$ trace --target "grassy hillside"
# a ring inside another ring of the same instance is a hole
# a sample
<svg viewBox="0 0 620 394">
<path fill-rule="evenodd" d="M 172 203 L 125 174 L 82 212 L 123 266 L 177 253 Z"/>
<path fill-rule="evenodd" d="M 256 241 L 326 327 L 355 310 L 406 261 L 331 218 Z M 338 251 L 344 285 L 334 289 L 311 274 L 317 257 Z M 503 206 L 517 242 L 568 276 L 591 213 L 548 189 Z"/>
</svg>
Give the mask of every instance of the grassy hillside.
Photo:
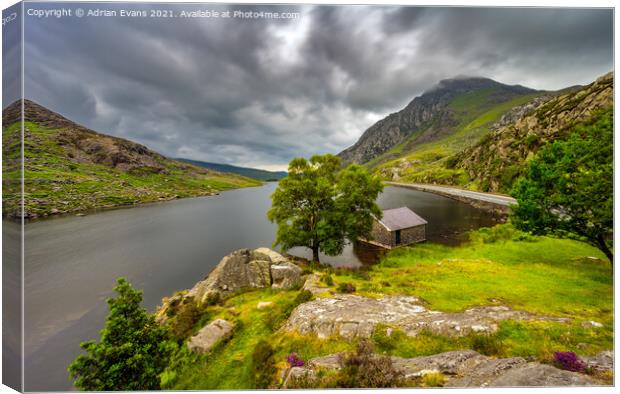
<svg viewBox="0 0 620 394">
<path fill-rule="evenodd" d="M 224 174 L 168 159 L 139 144 L 91 131 L 33 103 L 26 101 L 26 114 L 24 142 L 24 217 L 35 218 L 49 215 L 167 200 L 177 198 L 208 195 L 228 189 L 260 185 L 259 181 L 232 174 Z M 5 184 L 3 199 L 3 217 L 19 217 L 20 189 L 18 182 L 9 182 L 20 178 L 20 138 L 21 124 L 15 117 L 16 108 L 12 106 L 4 110 L 3 147 L 3 173 Z"/>
<path fill-rule="evenodd" d="M 453 132 L 441 139 L 422 144 L 406 141 L 386 154 L 370 163 L 387 180 L 418 183 L 433 183 L 459 186 L 475 190 L 499 192 L 507 192 L 515 178 L 521 174 L 527 160 L 535 154 L 541 146 L 553 140 L 563 138 L 571 127 L 582 122 L 590 122 L 601 116 L 611 116 L 613 92 L 613 74 L 607 74 L 589 86 L 565 89 L 554 94 L 537 93 L 523 96 L 492 106 L 484 105 L 485 91 L 474 92 L 457 98 L 449 104 L 460 119 Z"/>
<path fill-rule="evenodd" d="M 287 176 L 286 171 L 270 171 L 253 168 L 235 166 L 226 164 L 215 163 L 192 160 L 188 159 L 178 158 L 176 160 L 188 163 L 193 165 L 210 169 L 220 172 L 235 174 L 262 181 L 277 181 Z"/>
<path fill-rule="evenodd" d="M 554 351 L 573 351 L 580 355 L 590 355 L 613 346 L 613 287 L 611 267 L 598 250 L 582 242 L 544 237 L 532 237 L 514 230 L 509 224 L 475 232 L 470 243 L 458 247 L 424 244 L 401 248 L 388 253 L 381 263 L 363 271 L 306 266 L 305 271 L 313 270 L 334 281 L 328 290 L 336 292 L 340 283 L 354 283 L 358 295 L 377 297 L 387 294 L 410 294 L 423 299 L 428 309 L 444 311 L 462 311 L 478 305 L 505 305 L 516 309 L 553 316 L 571 318 L 569 323 L 545 321 L 504 321 L 494 335 L 472 334 L 457 338 L 423 332 L 414 338 L 396 329 L 387 337 L 385 327 L 378 327 L 372 337 L 376 349 L 383 353 L 405 357 L 434 354 L 450 350 L 473 349 L 485 354 L 501 357 L 521 356 L 544 362 L 551 362 Z M 286 357 L 294 351 L 305 360 L 315 357 L 354 349 L 357 342 L 334 337 L 319 339 L 314 336 L 284 332 L 277 330 L 291 311 L 299 291 L 266 289 L 247 292 L 226 300 L 223 304 L 207 307 L 195 329 L 218 317 L 235 322 L 236 328 L 231 339 L 217 346 L 211 353 L 204 355 L 190 354 L 183 345 L 175 360 L 164 375 L 164 389 L 248 389 L 256 387 L 252 355 L 260 339 L 266 339 L 275 348 L 273 357 L 278 368 L 286 368 Z M 275 307 L 260 310 L 256 307 L 259 301 L 274 301 Z M 591 320 L 602 323 L 603 328 L 593 328 L 581 324 Z M 277 374 L 272 382 L 272 387 L 278 387 Z"/>
<path fill-rule="evenodd" d="M 427 183 L 464 184 L 468 182 L 468 178 L 463 170 L 449 168 L 449 160 L 451 156 L 473 145 L 489 133 L 493 124 L 512 108 L 526 103 L 543 94 L 537 93 L 525 95 L 497 104 L 493 104 L 487 101 L 489 91 L 479 91 L 463 95 L 454 100 L 450 105 L 458 120 L 452 132 L 438 140 L 424 143 L 417 143 L 415 135 L 387 153 L 367 164 L 372 167 L 376 167 L 384 178 L 394 180 Z"/>
<path fill-rule="evenodd" d="M 467 173 L 471 182 L 465 186 L 485 191 L 499 191 L 508 192 L 515 179 L 522 174 L 528 160 L 534 156 L 542 146 L 553 141 L 565 139 L 574 127 L 580 124 L 588 124 L 605 119 L 613 124 L 613 74 L 609 73 L 589 85 L 554 97 L 541 103 L 510 122 L 495 129 L 475 145 L 457 154 L 451 164 L 454 168 Z"/>
</svg>

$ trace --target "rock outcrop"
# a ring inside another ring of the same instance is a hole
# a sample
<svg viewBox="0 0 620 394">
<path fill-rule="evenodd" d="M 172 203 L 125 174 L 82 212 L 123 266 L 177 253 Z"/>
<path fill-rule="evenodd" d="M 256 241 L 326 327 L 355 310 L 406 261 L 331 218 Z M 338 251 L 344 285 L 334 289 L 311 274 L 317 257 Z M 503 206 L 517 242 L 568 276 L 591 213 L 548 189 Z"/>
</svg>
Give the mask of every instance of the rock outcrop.
<svg viewBox="0 0 620 394">
<path fill-rule="evenodd" d="M 503 359 L 496 359 L 482 355 L 472 350 L 461 350 L 408 359 L 397 357 L 391 357 L 394 368 L 402 372 L 405 378 L 413 382 L 418 378 L 431 373 L 442 373 L 446 378 L 446 387 L 502 387 L 559 386 L 585 386 L 597 384 L 594 380 L 588 376 L 583 374 L 561 370 L 552 366 L 528 361 L 519 357 Z M 319 379 L 319 370 L 334 370 L 340 368 L 340 354 L 334 354 L 309 360 L 305 366 L 291 368 L 285 378 L 284 387 L 294 386 L 294 380 L 301 378 L 308 380 Z"/>
<path fill-rule="evenodd" d="M 244 249 L 238 250 L 223 258 L 206 279 L 198 283 L 186 295 L 192 297 L 200 304 L 205 302 L 210 295 L 217 293 L 223 297 L 243 289 L 262 288 L 270 287 L 284 289 L 302 285 L 301 269 L 283 256 L 269 248 L 259 248 L 254 250 Z"/>
<path fill-rule="evenodd" d="M 403 330 L 408 336 L 416 336 L 421 330 L 428 330 L 437 334 L 459 336 L 474 332 L 495 332 L 498 328 L 498 323 L 503 320 L 542 320 L 567 321 L 567 319 L 540 316 L 521 311 L 516 311 L 504 306 L 485 306 L 472 308 L 460 313 L 449 313 L 427 310 L 415 296 L 386 296 L 376 299 L 350 295 L 337 295 L 332 298 L 319 298 L 299 306 L 292 313 L 283 329 L 290 331 L 297 331 L 303 334 L 314 334 L 323 339 L 335 334 L 345 338 L 362 337 L 369 337 L 379 323 Z"/>
<path fill-rule="evenodd" d="M 312 273 L 307 277 L 303 286 L 303 290 L 309 291 L 315 295 L 327 292 L 330 289 L 326 287 L 321 283 L 321 276 L 317 273 Z"/>
<path fill-rule="evenodd" d="M 223 319 L 217 319 L 200 330 L 196 335 L 191 337 L 187 344 L 189 350 L 200 353 L 208 352 L 214 346 L 219 342 L 228 338 L 232 334 L 233 328 L 233 324 Z"/>
<path fill-rule="evenodd" d="M 251 250 L 245 249 L 235 251 L 224 257 L 206 279 L 198 283 L 189 291 L 187 295 L 194 298 L 199 304 L 206 302 L 208 296 L 213 293 L 218 293 L 221 295 L 230 294 L 242 289 L 255 288 L 263 288 L 271 286 L 271 281 L 270 268 L 271 262 L 265 255 L 259 254 L 254 254 Z"/>
<path fill-rule="evenodd" d="M 243 289 L 269 288 L 286 289 L 303 286 L 302 270 L 279 253 L 267 248 L 259 248 L 254 250 L 244 249 L 238 250 L 224 257 L 205 279 L 197 283 L 194 287 L 187 291 L 181 292 L 171 298 L 165 298 L 157 313 L 158 322 L 164 322 L 171 313 L 170 309 L 182 304 L 190 299 L 197 304 L 201 305 L 225 298 Z"/>
<path fill-rule="evenodd" d="M 596 373 L 602 373 L 613 372 L 614 368 L 614 355 L 612 350 L 608 350 L 600 352 L 594 356 L 590 357 L 584 357 L 583 360 L 585 363 L 586 367 Z"/>
</svg>

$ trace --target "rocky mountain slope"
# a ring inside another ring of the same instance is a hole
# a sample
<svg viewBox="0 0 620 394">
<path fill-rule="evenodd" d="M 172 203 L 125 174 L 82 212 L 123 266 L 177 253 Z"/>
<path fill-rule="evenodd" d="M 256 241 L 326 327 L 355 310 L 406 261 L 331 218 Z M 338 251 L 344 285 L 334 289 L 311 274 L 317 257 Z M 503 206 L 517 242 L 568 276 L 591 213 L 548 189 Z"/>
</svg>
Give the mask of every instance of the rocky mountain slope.
<svg viewBox="0 0 620 394">
<path fill-rule="evenodd" d="M 24 218 L 34 218 L 53 214 L 82 211 L 89 209 L 104 208 L 185 197 L 207 195 L 231 188 L 260 185 L 258 181 L 231 174 L 225 174 L 169 159 L 135 142 L 95 132 L 33 102 L 25 99 L 24 106 Z M 19 217 L 20 191 L 19 183 L 21 160 L 21 102 L 17 101 L 3 110 L 3 171 L 5 182 L 3 213 L 5 217 Z"/>
<path fill-rule="evenodd" d="M 528 159 L 534 156 L 540 147 L 549 142 L 566 137 L 572 127 L 579 123 L 595 121 L 599 116 L 612 116 L 613 100 L 613 72 L 586 86 L 575 86 L 555 92 L 539 92 L 502 103 L 487 111 L 475 116 L 473 120 L 464 126 L 455 128 L 453 133 L 430 142 L 418 143 L 406 149 L 393 148 L 377 160 L 366 163 L 376 168 L 384 180 L 413 183 L 453 185 L 475 190 L 507 193 L 515 179 L 523 173 Z M 477 104 L 469 107 L 468 111 L 476 112 Z"/>
<path fill-rule="evenodd" d="M 462 78 L 443 80 L 434 88 L 415 98 L 401 111 L 394 113 L 379 121 L 365 131 L 357 143 L 339 154 L 345 163 L 365 164 L 377 159 L 402 144 L 396 153 L 405 152 L 418 145 L 437 140 L 450 135 L 470 122 L 479 115 L 500 104 L 505 103 L 520 97 L 535 94 L 534 90 L 520 86 L 510 86 L 485 78 Z"/>
<path fill-rule="evenodd" d="M 515 178 L 522 174 L 527 160 L 535 155 L 540 148 L 547 143 L 567 137 L 570 130 L 575 124 L 593 122 L 600 117 L 613 117 L 613 73 L 608 73 L 587 86 L 547 100 L 536 100 L 524 106 L 515 108 L 505 115 L 492 132 L 475 145 L 459 153 L 452 162 L 453 168 L 463 169 L 476 188 L 485 191 L 508 191 Z"/>
</svg>

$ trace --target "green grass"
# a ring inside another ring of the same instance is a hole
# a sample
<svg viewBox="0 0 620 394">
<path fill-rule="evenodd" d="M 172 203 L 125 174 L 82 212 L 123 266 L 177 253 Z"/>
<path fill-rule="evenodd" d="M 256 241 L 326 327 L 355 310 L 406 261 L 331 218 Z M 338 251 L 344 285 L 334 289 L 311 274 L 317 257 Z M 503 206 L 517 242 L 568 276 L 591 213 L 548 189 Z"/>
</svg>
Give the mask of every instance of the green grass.
<svg viewBox="0 0 620 394">
<path fill-rule="evenodd" d="M 268 323 L 273 316 L 283 312 L 299 292 L 293 291 L 265 289 L 245 293 L 229 299 L 224 305 L 210 308 L 209 315 L 213 319 L 222 318 L 235 322 L 236 328 L 232 338 L 207 355 L 199 356 L 196 361 L 184 366 L 180 371 L 174 371 L 175 379 L 165 387 L 176 390 L 195 389 L 249 389 L 256 388 L 252 369 L 252 353 L 259 340 L 268 338 L 276 350 L 275 358 L 279 363 L 278 367 L 284 367 L 286 358 L 290 352 L 295 351 L 305 359 L 327 354 L 335 351 L 352 349 L 351 344 L 336 339 L 328 340 L 320 340 L 314 337 L 279 333 Z M 270 301 L 274 303 L 273 307 L 260 310 L 256 307 L 259 301 Z"/>
<path fill-rule="evenodd" d="M 423 299 L 429 308 L 444 311 L 460 311 L 478 305 L 491 305 L 498 302 L 518 309 L 555 316 L 611 321 L 612 281 L 610 265 L 599 250 L 584 243 L 573 240 L 544 237 L 533 237 L 525 241 L 508 239 L 487 243 L 478 241 L 461 247 L 450 247 L 432 244 L 418 244 L 413 247 L 397 249 L 390 253 L 381 263 L 370 270 L 368 280 L 360 279 L 357 275 L 336 273 L 333 277 L 335 282 L 351 282 L 357 287 L 360 293 L 372 296 L 382 294 L 411 294 Z M 591 261 L 587 256 L 597 257 L 602 260 Z"/>
<path fill-rule="evenodd" d="M 55 213 L 75 212 L 101 208 L 107 208 L 188 197 L 201 196 L 239 187 L 258 186 L 260 182 L 239 176 L 214 172 L 205 174 L 184 169 L 182 164 L 164 158 L 161 162 L 167 173 L 157 173 L 146 167 L 127 172 L 103 165 L 79 162 L 69 157 L 63 147 L 56 142 L 56 136 L 59 130 L 46 128 L 30 122 L 24 122 L 26 133 L 24 144 L 24 187 L 25 211 L 29 217 L 40 217 Z M 4 177 L 10 180 L 20 178 L 20 148 L 19 143 L 20 124 L 17 123 L 3 129 Z M 3 194 L 3 213 L 10 216 L 18 209 L 20 198 L 20 187 L 7 187 Z"/>
<path fill-rule="evenodd" d="M 544 362 L 550 362 L 554 351 L 573 351 L 580 355 L 590 355 L 613 347 L 613 285 L 610 265 L 598 250 L 580 241 L 545 237 L 533 237 L 515 230 L 508 224 L 475 232 L 470 243 L 457 247 L 423 244 L 393 250 L 377 265 L 362 271 L 311 266 L 305 267 L 329 276 L 334 280 L 329 289 L 335 292 L 341 283 L 353 283 L 359 296 L 380 297 L 385 294 L 414 295 L 422 299 L 429 309 L 456 313 L 478 305 L 505 305 L 516 309 L 550 316 L 571 318 L 569 323 L 541 321 L 505 321 L 500 323 L 499 330 L 491 335 L 472 334 L 457 338 L 423 332 L 412 338 L 397 329 L 387 336 L 387 326 L 379 325 L 371 338 L 377 352 L 404 357 L 414 357 L 461 349 L 473 349 L 487 355 L 501 357 L 528 357 Z M 255 387 L 251 357 L 255 345 L 264 338 L 274 347 L 276 365 L 280 371 L 287 367 L 286 356 L 294 351 L 305 360 L 342 351 L 354 351 L 357 342 L 334 337 L 322 340 L 314 336 L 280 331 L 273 321 L 283 322 L 291 309 L 291 303 L 300 292 L 268 289 L 248 292 L 229 299 L 221 306 L 210 307 L 208 313 L 210 320 L 220 317 L 236 322 L 237 328 L 232 338 L 207 355 L 197 357 L 184 354 L 185 358 L 196 357 L 182 367 L 169 369 L 166 376 L 175 376 L 165 387 L 172 389 L 250 389 Z M 582 321 L 593 320 L 604 324 L 604 328 L 583 328 Z M 257 310 L 258 301 L 272 301 L 276 305 L 271 309 Z M 276 375 L 272 385 L 279 385 Z"/>
</svg>

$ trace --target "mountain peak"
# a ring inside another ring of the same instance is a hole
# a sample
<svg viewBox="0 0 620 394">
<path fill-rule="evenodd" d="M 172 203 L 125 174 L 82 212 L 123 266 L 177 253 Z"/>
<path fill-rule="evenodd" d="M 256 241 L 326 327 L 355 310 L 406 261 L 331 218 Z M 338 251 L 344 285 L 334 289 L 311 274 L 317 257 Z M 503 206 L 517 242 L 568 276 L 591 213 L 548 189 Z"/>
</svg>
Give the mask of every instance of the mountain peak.
<svg viewBox="0 0 620 394">
<path fill-rule="evenodd" d="M 457 92 L 457 93 L 489 88 L 499 87 L 521 94 L 535 92 L 535 90 L 519 85 L 509 85 L 501 83 L 489 78 L 477 76 L 466 76 L 460 75 L 452 78 L 444 79 L 424 93 L 424 95 L 431 94 L 438 91 L 442 91 Z"/>
<path fill-rule="evenodd" d="M 93 133 L 95 132 L 83 126 L 78 124 L 55 112 L 35 102 L 28 99 L 23 99 L 24 109 L 24 120 L 33 122 L 49 128 L 76 128 Z M 3 124 L 8 125 L 21 120 L 21 106 L 22 100 L 18 100 L 3 109 Z"/>
<path fill-rule="evenodd" d="M 508 85 L 483 77 L 458 76 L 453 78 L 442 80 L 429 90 L 412 100 L 405 108 L 382 119 L 366 130 L 355 144 L 339 154 L 345 163 L 351 162 L 363 164 L 380 157 L 398 145 L 406 141 L 410 147 L 442 138 L 451 133 L 455 132 L 459 126 L 472 120 L 477 116 L 495 106 L 537 91 L 518 85 Z M 479 92 L 481 94 L 469 94 Z"/>
</svg>

